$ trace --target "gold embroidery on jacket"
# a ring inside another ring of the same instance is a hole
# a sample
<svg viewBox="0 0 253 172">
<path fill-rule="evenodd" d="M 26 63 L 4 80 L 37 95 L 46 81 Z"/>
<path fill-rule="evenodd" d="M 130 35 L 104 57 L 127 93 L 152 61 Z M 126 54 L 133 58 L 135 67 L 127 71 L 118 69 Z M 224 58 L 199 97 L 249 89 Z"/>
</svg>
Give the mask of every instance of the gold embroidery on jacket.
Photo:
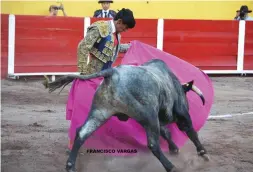
<svg viewBox="0 0 253 172">
<path fill-rule="evenodd" d="M 114 35 L 112 34 L 109 35 L 109 22 L 99 21 L 94 23 L 88 28 L 88 31 L 86 37 L 79 43 L 78 48 L 77 54 L 78 56 L 78 71 L 81 73 L 86 75 L 94 73 L 100 71 L 105 63 L 113 59 L 113 57 L 115 53 L 116 47 L 114 47 Z M 103 50 L 100 52 L 94 47 L 94 43 L 99 43 L 104 37 L 109 36 L 111 37 L 111 41 L 107 41 Z M 90 55 L 90 59 L 88 59 L 89 53 Z"/>
<path fill-rule="evenodd" d="M 93 25 L 98 27 L 100 35 L 102 36 L 100 37 L 104 37 L 103 38 L 109 35 L 109 23 L 104 21 L 98 21 L 94 23 L 93 24 Z"/>
</svg>

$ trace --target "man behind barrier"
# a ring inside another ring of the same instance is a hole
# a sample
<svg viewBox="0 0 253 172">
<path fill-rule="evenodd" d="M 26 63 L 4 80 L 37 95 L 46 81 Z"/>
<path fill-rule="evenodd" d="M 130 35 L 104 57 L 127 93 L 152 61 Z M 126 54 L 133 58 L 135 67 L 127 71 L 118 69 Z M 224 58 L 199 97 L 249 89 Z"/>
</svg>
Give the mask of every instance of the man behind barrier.
<svg viewBox="0 0 253 172">
<path fill-rule="evenodd" d="M 49 16 L 57 16 L 58 14 L 58 10 L 61 10 L 62 11 L 64 16 L 67 16 L 66 12 L 65 12 L 63 4 L 62 5 L 62 2 L 60 6 L 52 5 L 49 7 Z"/>
<path fill-rule="evenodd" d="M 238 20 L 242 20 L 253 21 L 253 18 L 247 15 L 249 14 L 247 13 L 251 13 L 252 11 L 253 10 L 249 10 L 248 7 L 249 6 L 244 5 L 242 6 L 241 6 L 240 10 L 235 11 L 237 12 L 237 16 L 233 19 Z"/>
<path fill-rule="evenodd" d="M 110 4 L 114 2 L 111 0 L 99 0 L 98 4 L 99 3 L 100 3 L 102 7 L 103 8 L 95 11 L 93 17 L 100 18 L 114 18 L 116 14 L 117 13 L 113 10 L 110 10 Z"/>
</svg>

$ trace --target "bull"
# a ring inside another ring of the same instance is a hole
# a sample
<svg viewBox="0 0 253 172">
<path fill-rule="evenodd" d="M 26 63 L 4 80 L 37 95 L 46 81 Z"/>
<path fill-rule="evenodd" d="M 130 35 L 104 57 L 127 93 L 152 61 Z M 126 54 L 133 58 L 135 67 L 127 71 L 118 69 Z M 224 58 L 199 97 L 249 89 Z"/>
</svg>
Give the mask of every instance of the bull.
<svg viewBox="0 0 253 172">
<path fill-rule="evenodd" d="M 195 91 L 201 98 L 204 105 L 205 100 L 201 91 L 194 85 L 192 81 L 182 85 L 179 80 L 168 67 L 164 61 L 157 59 L 153 59 L 139 66 L 126 65 L 122 65 L 104 70 L 90 75 L 67 75 L 59 78 L 53 82 L 48 81 L 44 83 L 45 87 L 51 92 L 58 88 L 64 87 L 75 79 L 86 80 L 99 77 L 104 77 L 103 81 L 96 91 L 92 101 L 92 105 L 87 118 L 83 125 L 77 129 L 75 140 L 73 146 L 66 163 L 66 171 L 71 172 L 76 171 L 75 165 L 78 152 L 80 148 L 91 134 L 95 131 L 113 116 L 117 116 L 121 120 L 126 120 L 131 117 L 138 122 L 145 130 L 147 137 L 147 146 L 153 154 L 161 163 L 167 172 L 177 171 L 177 169 L 166 157 L 162 151 L 159 142 L 160 135 L 168 142 L 170 153 L 178 153 L 178 148 L 171 138 L 170 132 L 166 126 L 171 123 L 176 123 L 178 127 L 181 131 L 185 132 L 196 148 L 198 155 L 202 156 L 205 160 L 208 160 L 207 151 L 199 140 L 197 132 L 194 130 L 189 112 L 189 108 L 186 93 L 191 90 Z"/>
</svg>

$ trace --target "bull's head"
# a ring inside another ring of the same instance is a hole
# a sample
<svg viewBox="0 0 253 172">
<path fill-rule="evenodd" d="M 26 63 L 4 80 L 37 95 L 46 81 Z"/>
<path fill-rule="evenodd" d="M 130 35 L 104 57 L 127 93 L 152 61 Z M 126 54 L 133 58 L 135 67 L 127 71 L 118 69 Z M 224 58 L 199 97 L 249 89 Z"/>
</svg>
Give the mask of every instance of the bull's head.
<svg viewBox="0 0 253 172">
<path fill-rule="evenodd" d="M 193 84 L 195 82 L 193 80 L 187 83 L 184 83 L 182 86 L 184 90 L 185 94 L 186 93 L 191 90 L 195 92 L 195 93 L 199 95 L 202 101 L 203 105 L 205 104 L 205 100 L 202 92 Z"/>
</svg>

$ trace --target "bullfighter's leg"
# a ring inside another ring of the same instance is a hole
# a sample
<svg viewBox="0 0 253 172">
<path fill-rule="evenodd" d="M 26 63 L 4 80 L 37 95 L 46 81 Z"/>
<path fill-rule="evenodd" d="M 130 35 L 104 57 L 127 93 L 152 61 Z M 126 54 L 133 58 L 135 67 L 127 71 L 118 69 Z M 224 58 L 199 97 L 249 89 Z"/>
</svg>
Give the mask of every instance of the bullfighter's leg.
<svg viewBox="0 0 253 172">
<path fill-rule="evenodd" d="M 160 133 L 160 128 L 158 119 L 156 122 L 152 119 L 155 119 L 155 116 L 154 118 L 150 116 L 151 119 L 147 121 L 147 120 L 141 122 L 143 123 L 141 123 L 145 130 L 147 135 L 148 148 L 152 151 L 153 155 L 159 160 L 166 170 L 168 172 L 174 172 L 176 168 L 175 167 L 166 157 L 163 153 L 160 147 L 159 141 Z"/>
<path fill-rule="evenodd" d="M 168 142 L 169 146 L 170 153 L 174 154 L 178 154 L 179 150 L 175 143 L 173 142 L 171 138 L 171 134 L 168 128 L 165 127 L 167 126 L 162 126 L 161 124 L 160 128 L 160 132 L 162 137 Z"/>
<path fill-rule="evenodd" d="M 85 122 L 77 131 L 74 143 L 72 149 L 70 153 L 66 164 L 66 168 L 67 172 L 74 172 L 76 171 L 75 166 L 75 164 L 78 153 L 79 150 L 86 140 L 91 134 L 108 120 L 112 115 L 108 110 L 96 108 L 92 108 L 89 114 L 88 118 Z"/>
<path fill-rule="evenodd" d="M 206 149 L 204 147 L 200 141 L 197 133 L 194 129 L 192 125 L 192 122 L 189 114 L 187 110 L 186 109 L 184 113 L 183 113 L 179 111 L 177 113 L 177 125 L 180 130 L 185 132 L 189 138 L 194 144 L 197 150 L 198 154 L 198 155 L 202 156 L 205 160 L 209 160 L 208 156 L 206 155 L 207 153 Z"/>
</svg>

